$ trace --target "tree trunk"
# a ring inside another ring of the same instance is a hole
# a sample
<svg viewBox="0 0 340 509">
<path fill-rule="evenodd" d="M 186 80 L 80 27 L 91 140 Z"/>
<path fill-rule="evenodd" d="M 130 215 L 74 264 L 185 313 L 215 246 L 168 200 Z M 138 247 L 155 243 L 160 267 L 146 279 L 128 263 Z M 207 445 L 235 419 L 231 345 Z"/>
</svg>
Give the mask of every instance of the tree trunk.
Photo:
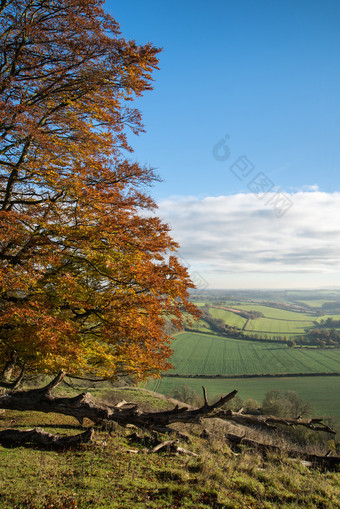
<svg viewBox="0 0 340 509">
<path fill-rule="evenodd" d="M 94 432 L 92 428 L 87 429 L 85 432 L 75 435 L 68 436 L 56 435 L 50 434 L 39 428 L 34 428 L 36 429 L 24 430 L 9 429 L 0 431 L 0 444 L 5 447 L 15 447 L 30 444 L 42 446 L 51 449 L 62 449 L 71 448 L 87 442 L 91 442 L 93 437 Z"/>
<path fill-rule="evenodd" d="M 13 371 L 16 367 L 18 363 L 19 357 L 16 351 L 12 351 L 10 357 L 6 363 L 0 375 L 0 387 L 4 388 L 13 389 L 17 388 L 21 382 L 23 378 L 25 371 L 25 364 L 22 365 L 19 375 L 14 381 L 10 381 Z"/>
<path fill-rule="evenodd" d="M 13 350 L 10 355 L 10 356 L 3 369 L 0 375 L 0 380 L 2 380 L 5 382 L 9 382 L 11 378 L 13 370 L 15 367 L 18 360 L 18 356 L 17 352 Z"/>
<path fill-rule="evenodd" d="M 290 457 L 299 458 L 307 462 L 307 466 L 315 466 L 330 469 L 336 469 L 340 464 L 340 456 L 329 456 L 327 455 L 323 456 L 307 453 L 293 449 L 288 449 L 273 445 L 266 444 L 230 433 L 226 435 L 226 439 L 234 446 L 242 444 L 257 450 L 265 455 L 269 452 L 280 453 L 286 453 Z"/>
</svg>

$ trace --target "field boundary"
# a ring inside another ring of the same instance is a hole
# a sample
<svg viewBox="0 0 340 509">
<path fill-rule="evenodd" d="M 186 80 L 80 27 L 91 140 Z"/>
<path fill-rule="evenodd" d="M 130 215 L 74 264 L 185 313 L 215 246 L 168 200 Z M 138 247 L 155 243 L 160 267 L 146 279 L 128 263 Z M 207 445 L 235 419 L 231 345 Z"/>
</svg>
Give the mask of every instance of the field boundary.
<svg viewBox="0 0 340 509">
<path fill-rule="evenodd" d="M 236 335 L 233 337 L 232 333 L 218 333 L 185 327 L 185 329 L 178 334 L 186 333 L 186 332 L 194 334 L 200 334 L 212 336 L 224 340 L 247 341 L 267 343 L 283 344 L 287 345 L 287 341 L 283 340 L 278 340 L 267 338 L 252 338 L 251 336 L 245 335 L 241 337 Z M 285 333 L 291 335 L 291 336 L 295 335 L 299 335 L 299 333 Z M 245 330 L 244 332 L 253 333 L 258 331 L 249 331 Z M 266 334 L 277 334 L 273 333 L 263 332 Z M 242 332 L 243 329 L 238 329 Z"/>
<path fill-rule="evenodd" d="M 194 375 L 186 374 L 163 374 L 161 378 L 177 378 L 200 379 L 228 379 L 263 378 L 278 378 L 311 377 L 335 377 L 340 376 L 340 372 L 327 373 L 323 373 L 290 373 L 268 374 L 258 374 L 236 375 L 224 375 L 216 374 L 218 375 L 200 374 L 192 374 Z"/>
</svg>

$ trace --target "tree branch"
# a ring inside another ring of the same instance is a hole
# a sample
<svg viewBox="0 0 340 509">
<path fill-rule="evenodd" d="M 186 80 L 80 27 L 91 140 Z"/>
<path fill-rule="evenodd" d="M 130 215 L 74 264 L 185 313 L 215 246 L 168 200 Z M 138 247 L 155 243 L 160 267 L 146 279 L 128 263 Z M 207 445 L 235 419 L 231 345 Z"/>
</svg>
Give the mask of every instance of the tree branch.
<svg viewBox="0 0 340 509">
<path fill-rule="evenodd" d="M 263 415 L 255 416 L 256 415 L 243 414 L 239 412 L 234 412 L 230 410 L 218 412 L 215 416 L 224 420 L 229 420 L 244 425 L 254 425 L 273 428 L 277 424 L 288 426 L 300 426 L 305 427 L 314 431 L 321 431 L 333 434 L 337 434 L 334 430 L 324 423 L 322 422 L 322 418 L 316 418 L 304 419 L 296 418 L 298 419 Z"/>
</svg>

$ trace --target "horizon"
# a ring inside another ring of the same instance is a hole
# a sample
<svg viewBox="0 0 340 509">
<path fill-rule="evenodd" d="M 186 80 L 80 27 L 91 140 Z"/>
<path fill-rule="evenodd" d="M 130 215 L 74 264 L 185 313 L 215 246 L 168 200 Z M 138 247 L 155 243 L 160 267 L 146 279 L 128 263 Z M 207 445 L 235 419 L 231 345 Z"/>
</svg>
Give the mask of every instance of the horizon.
<svg viewBox="0 0 340 509">
<path fill-rule="evenodd" d="M 336 286 L 332 287 L 317 287 L 313 288 L 309 287 L 302 288 L 304 287 L 289 288 L 281 287 L 283 288 L 275 287 L 247 287 L 221 288 L 216 288 L 208 287 L 202 288 L 198 287 L 194 289 L 190 289 L 188 292 L 198 296 L 203 295 L 205 291 L 206 293 L 213 292 L 264 292 L 262 293 L 271 292 L 317 292 L 340 292 L 340 286 Z"/>
</svg>

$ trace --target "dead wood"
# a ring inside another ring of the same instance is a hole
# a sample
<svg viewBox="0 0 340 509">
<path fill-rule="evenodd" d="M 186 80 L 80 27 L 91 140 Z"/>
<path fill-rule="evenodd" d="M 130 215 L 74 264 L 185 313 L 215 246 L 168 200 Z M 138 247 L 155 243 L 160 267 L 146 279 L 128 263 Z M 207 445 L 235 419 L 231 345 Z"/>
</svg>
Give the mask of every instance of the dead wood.
<svg viewBox="0 0 340 509">
<path fill-rule="evenodd" d="M 281 425 L 293 427 L 298 426 L 305 427 L 314 431 L 319 431 L 336 434 L 334 430 L 324 423 L 322 422 L 322 418 L 313 418 L 307 419 L 295 418 L 297 419 L 262 415 L 257 415 L 243 414 L 239 412 L 234 412 L 230 410 L 222 411 L 217 412 L 215 416 L 222 419 L 232 421 L 242 425 L 253 425 L 265 427 L 275 428 L 275 425 Z"/>
<path fill-rule="evenodd" d="M 184 454 L 191 456 L 198 457 L 199 455 L 181 447 L 176 444 L 178 444 L 178 440 L 170 440 L 168 441 L 162 442 L 162 443 L 149 450 L 148 449 L 148 453 L 156 453 L 163 452 L 165 449 L 167 453 Z"/>
<path fill-rule="evenodd" d="M 85 443 L 91 442 L 93 437 L 94 432 L 92 428 L 87 429 L 85 432 L 75 435 L 67 436 L 50 434 L 39 428 L 33 428 L 35 429 L 26 430 L 8 429 L 0 431 L 0 444 L 5 447 L 16 447 L 24 445 L 36 445 L 51 449 L 64 449 L 76 447 Z"/>
<path fill-rule="evenodd" d="M 133 433 L 128 437 L 128 440 L 148 447 L 138 450 L 129 450 L 129 452 L 136 452 L 153 454 L 156 453 L 165 452 L 175 454 L 184 454 L 197 457 L 198 455 L 179 446 L 179 439 L 168 440 L 162 442 L 155 436 L 150 437 L 146 436 L 142 437 L 137 433 Z"/>
<path fill-rule="evenodd" d="M 256 441 L 248 438 L 229 433 L 226 435 L 226 439 L 235 447 L 241 444 L 245 445 L 260 452 L 265 455 L 269 452 L 280 453 L 284 453 L 293 458 L 298 458 L 307 461 L 312 466 L 316 466 L 331 469 L 337 468 L 340 464 L 340 456 L 330 456 L 327 454 L 323 456 L 303 452 L 296 449 L 289 449 Z"/>
<path fill-rule="evenodd" d="M 47 413 L 52 412 L 72 416 L 82 424 L 84 418 L 88 418 L 97 425 L 104 426 L 108 429 L 115 423 L 122 426 L 134 425 L 138 428 L 173 432 L 169 426 L 173 423 L 199 423 L 206 418 L 218 418 L 235 422 L 244 425 L 258 425 L 272 427 L 277 424 L 282 424 L 288 426 L 303 426 L 316 431 L 324 431 L 330 433 L 336 433 L 331 428 L 323 423 L 321 419 L 296 419 L 280 418 L 272 416 L 254 416 L 228 410 L 221 410 L 221 407 L 235 396 L 238 391 L 235 390 L 222 397 L 213 404 L 209 405 L 205 388 L 203 389 L 204 395 L 204 404 L 199 408 L 180 407 L 176 405 L 172 410 L 157 412 L 145 412 L 139 409 L 137 405 L 123 401 L 114 406 L 111 406 L 96 400 L 87 392 L 74 397 L 61 397 L 53 395 L 53 391 L 67 374 L 62 370 L 49 384 L 42 388 L 26 390 L 8 390 L 0 396 L 0 409 L 7 409 L 23 411 L 39 411 Z M 68 439 L 63 439 L 59 444 L 68 443 Z M 60 440 L 50 438 L 51 444 Z M 75 438 L 70 437 L 70 444 Z M 16 435 L 20 442 L 20 434 Z M 13 434 L 13 443 L 16 436 Z"/>
<path fill-rule="evenodd" d="M 236 395 L 236 390 L 222 397 L 216 403 L 209 405 L 206 400 L 204 405 L 197 409 L 176 406 L 172 410 L 157 412 L 144 412 L 138 409 L 137 405 L 121 402 L 114 406 L 110 406 L 104 403 L 94 400 L 89 393 L 84 393 L 74 397 L 59 397 L 52 394 L 53 389 L 62 381 L 66 374 L 63 370 L 44 388 L 25 390 L 11 390 L 0 396 L 0 408 L 24 411 L 31 411 L 52 412 L 72 416 L 82 423 L 85 417 L 97 424 L 107 423 L 112 421 L 124 426 L 131 424 L 141 428 L 165 427 L 176 422 L 188 423 L 199 422 L 203 418 L 215 417 L 215 410 L 221 407 Z"/>
</svg>

